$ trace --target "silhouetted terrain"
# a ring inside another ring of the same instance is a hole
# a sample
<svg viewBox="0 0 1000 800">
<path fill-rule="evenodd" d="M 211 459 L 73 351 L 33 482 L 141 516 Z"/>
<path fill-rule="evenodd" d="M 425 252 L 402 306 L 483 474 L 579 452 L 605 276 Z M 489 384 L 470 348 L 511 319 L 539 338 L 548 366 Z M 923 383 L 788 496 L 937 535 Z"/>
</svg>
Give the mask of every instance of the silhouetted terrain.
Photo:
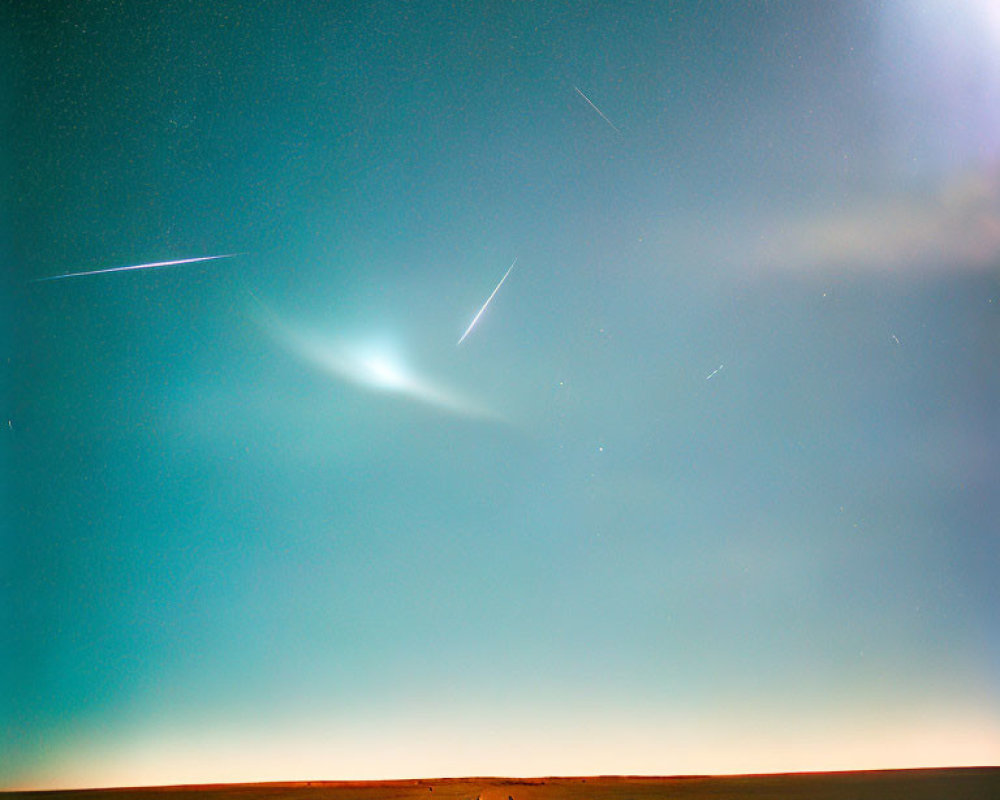
<svg viewBox="0 0 1000 800">
<path fill-rule="evenodd" d="M 165 787 L 5 793 L 7 797 L 40 800 L 262 800 L 475 800 L 650 800 L 657 798 L 710 798 L 714 800 L 745 798 L 766 798 L 776 800 L 995 800 L 1000 797 L 1000 767 L 705 777 L 610 777 L 517 779 L 495 778 L 473 778 L 410 780 L 374 782 L 312 782 Z"/>
</svg>

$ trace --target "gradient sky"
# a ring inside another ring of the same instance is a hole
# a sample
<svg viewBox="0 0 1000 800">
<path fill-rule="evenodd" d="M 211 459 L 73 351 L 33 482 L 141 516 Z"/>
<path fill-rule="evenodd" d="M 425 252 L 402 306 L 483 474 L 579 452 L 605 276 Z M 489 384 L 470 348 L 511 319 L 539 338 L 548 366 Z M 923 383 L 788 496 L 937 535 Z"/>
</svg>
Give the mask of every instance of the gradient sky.
<svg viewBox="0 0 1000 800">
<path fill-rule="evenodd" d="M 1000 12 L 991 0 L 445 3 L 98 2 L 5 3 L 3 32 L 4 216 L 3 540 L 0 555 L 0 788 L 495 774 L 693 773 L 1000 763 Z M 47 281 L 52 275 L 232 253 L 235 258 Z M 518 262 L 465 341 L 455 344 L 516 257 Z"/>
</svg>

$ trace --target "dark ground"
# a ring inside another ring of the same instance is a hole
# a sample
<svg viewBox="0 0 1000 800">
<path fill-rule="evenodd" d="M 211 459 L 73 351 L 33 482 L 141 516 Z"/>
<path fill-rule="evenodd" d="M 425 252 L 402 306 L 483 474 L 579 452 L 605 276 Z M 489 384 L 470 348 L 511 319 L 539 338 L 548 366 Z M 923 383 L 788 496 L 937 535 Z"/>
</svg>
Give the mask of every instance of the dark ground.
<svg viewBox="0 0 1000 800">
<path fill-rule="evenodd" d="M 995 800 L 1000 797 L 1000 767 L 706 777 L 609 777 L 520 779 L 480 778 L 433 779 L 374 782 L 313 782 L 113 789 L 3 793 L 8 797 L 36 800 L 216 800 L 415 800 L 588 800 L 652 800 L 656 798 L 711 798 L 717 800 L 744 798 L 765 798 L 785 800 L 939 800 Z"/>
</svg>

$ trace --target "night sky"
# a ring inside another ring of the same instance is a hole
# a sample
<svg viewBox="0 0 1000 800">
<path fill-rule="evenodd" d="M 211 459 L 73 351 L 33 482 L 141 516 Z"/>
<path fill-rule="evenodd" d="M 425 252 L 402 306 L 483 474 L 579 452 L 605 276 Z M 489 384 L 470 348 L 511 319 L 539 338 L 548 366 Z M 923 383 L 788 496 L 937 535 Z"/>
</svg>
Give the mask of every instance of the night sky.
<svg viewBox="0 0 1000 800">
<path fill-rule="evenodd" d="M 753 0 L 749 2 L 95 2 L 4 3 L 0 79 L 2 122 L 3 509 L 0 569 L 0 789 L 236 781 L 497 775 L 725 773 L 1000 763 L 1000 11 L 992 0 Z M 233 257 L 51 280 L 51 276 L 221 255 Z M 514 263 L 467 337 L 455 344 Z"/>
</svg>

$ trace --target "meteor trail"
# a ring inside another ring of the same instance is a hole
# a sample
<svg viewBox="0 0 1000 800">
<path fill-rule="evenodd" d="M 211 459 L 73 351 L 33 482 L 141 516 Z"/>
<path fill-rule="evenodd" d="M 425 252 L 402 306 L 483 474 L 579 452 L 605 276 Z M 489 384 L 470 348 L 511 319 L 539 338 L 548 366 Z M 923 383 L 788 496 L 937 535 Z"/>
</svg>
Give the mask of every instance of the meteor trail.
<svg viewBox="0 0 1000 800">
<path fill-rule="evenodd" d="M 611 121 L 579 88 L 574 85 L 573 88 L 601 117 L 610 126 L 621 136 L 621 131 Z"/>
<path fill-rule="evenodd" d="M 81 272 L 68 273 L 34 279 L 29 282 L 40 282 L 56 280 L 66 278 L 78 277 L 125 271 L 168 267 L 215 260 L 233 258 L 244 254 L 240 253 L 225 254 L 191 258 L 124 266 Z"/>
<path fill-rule="evenodd" d="M 489 296 L 459 340 L 458 339 L 457 345 L 461 344 L 469 334 L 496 294 L 502 284 L 513 269 L 517 261 L 517 256 L 514 260 L 500 281 Z"/>
</svg>

